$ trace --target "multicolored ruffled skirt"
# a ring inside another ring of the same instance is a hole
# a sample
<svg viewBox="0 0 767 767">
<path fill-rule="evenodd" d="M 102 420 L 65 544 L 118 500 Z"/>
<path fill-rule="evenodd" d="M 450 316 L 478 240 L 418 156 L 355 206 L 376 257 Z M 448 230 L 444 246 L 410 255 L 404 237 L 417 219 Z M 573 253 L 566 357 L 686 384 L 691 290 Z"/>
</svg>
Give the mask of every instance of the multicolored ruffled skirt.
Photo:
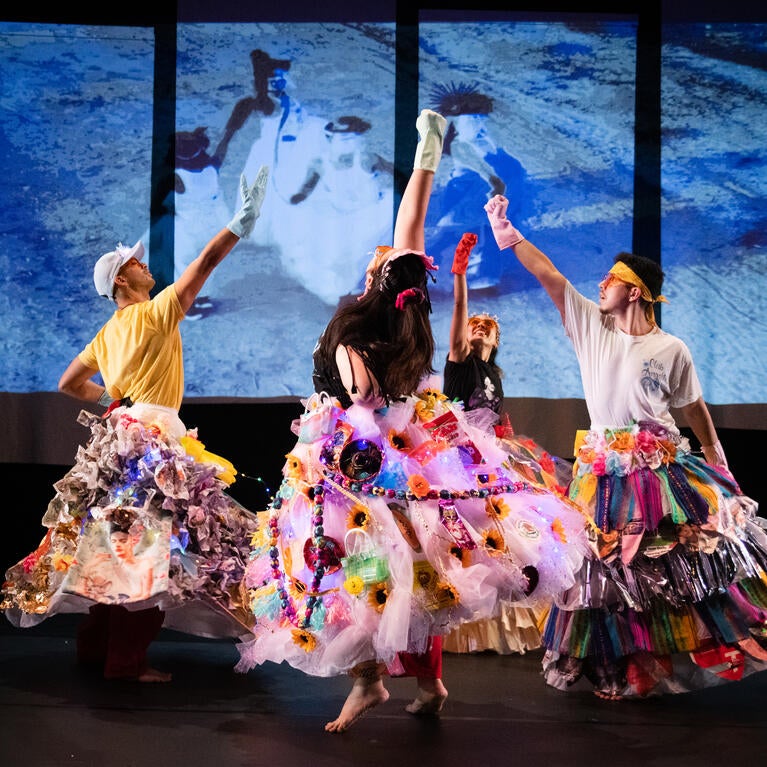
<svg viewBox="0 0 767 767">
<path fill-rule="evenodd" d="M 602 432 L 591 431 L 577 444 L 576 465 L 569 497 L 589 510 L 596 554 L 586 562 L 575 583 L 552 608 L 544 631 L 544 676 L 550 685 L 565 690 L 583 676 L 602 694 L 617 697 L 683 692 L 734 680 L 767 668 L 767 652 L 764 645 L 767 621 L 767 538 L 765 521 L 757 516 L 757 503 L 742 494 L 729 470 L 711 466 L 690 452 L 688 440 L 673 435 L 655 423 L 643 422 Z"/>
<path fill-rule="evenodd" d="M 250 549 L 250 541 L 257 528 L 257 516 L 244 508 L 224 491 L 235 478 L 235 470 L 227 460 L 207 452 L 194 431 L 187 431 L 173 409 L 140 404 L 116 409 L 105 419 L 81 410 L 78 422 L 92 430 L 88 443 L 78 449 L 75 465 L 53 486 L 56 492 L 42 521 L 48 531 L 37 549 L 7 571 L 0 606 L 14 626 L 29 627 L 56 613 L 86 612 L 96 603 L 122 605 L 134 610 L 157 606 L 166 612 L 164 626 L 207 637 L 247 636 L 254 620 L 243 599 L 242 580 Z"/>
<path fill-rule="evenodd" d="M 326 395 L 313 395 L 293 429 L 299 438 L 284 467 L 282 483 L 256 541 L 245 579 L 256 621 L 253 640 L 241 646 L 240 672 L 267 661 L 284 662 L 315 676 L 344 674 L 360 662 L 375 660 L 393 665 L 399 652 L 423 653 L 431 635 L 443 635 L 464 622 L 496 617 L 504 605 L 531 606 L 571 586 L 588 548 L 583 515 L 568 499 L 519 477 L 507 461 L 507 454 L 493 434 L 470 425 L 460 407 L 431 389 L 375 412 L 357 405 L 344 410 Z"/>
</svg>

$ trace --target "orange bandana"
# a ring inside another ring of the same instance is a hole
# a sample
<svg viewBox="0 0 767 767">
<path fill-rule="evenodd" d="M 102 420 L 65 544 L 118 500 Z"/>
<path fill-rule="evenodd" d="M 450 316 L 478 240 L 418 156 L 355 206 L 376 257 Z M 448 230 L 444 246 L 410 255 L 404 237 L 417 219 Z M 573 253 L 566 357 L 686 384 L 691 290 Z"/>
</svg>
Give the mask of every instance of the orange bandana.
<svg viewBox="0 0 767 767">
<path fill-rule="evenodd" d="M 639 288 L 643 299 L 649 303 L 645 310 L 647 319 L 652 325 L 656 324 L 654 313 L 653 304 L 662 302 L 668 304 L 668 300 L 662 295 L 653 298 L 649 289 L 638 275 L 628 266 L 623 261 L 618 261 L 613 266 L 608 273 L 613 275 L 618 279 L 628 284 Z"/>
</svg>

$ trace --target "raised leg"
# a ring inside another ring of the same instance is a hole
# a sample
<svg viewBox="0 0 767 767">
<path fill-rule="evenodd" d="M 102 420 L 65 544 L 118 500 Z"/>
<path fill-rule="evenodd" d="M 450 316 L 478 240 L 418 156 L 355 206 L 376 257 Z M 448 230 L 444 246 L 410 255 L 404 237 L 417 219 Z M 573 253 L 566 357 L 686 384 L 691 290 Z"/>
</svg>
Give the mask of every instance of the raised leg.
<svg viewBox="0 0 767 767">
<path fill-rule="evenodd" d="M 423 110 L 415 123 L 420 136 L 414 160 L 414 168 L 398 208 L 393 240 L 393 248 L 407 248 L 415 250 L 424 250 L 425 240 L 424 229 L 427 210 L 433 184 L 434 174 L 440 162 L 444 135 L 447 123 L 444 117 L 431 110 Z"/>
</svg>

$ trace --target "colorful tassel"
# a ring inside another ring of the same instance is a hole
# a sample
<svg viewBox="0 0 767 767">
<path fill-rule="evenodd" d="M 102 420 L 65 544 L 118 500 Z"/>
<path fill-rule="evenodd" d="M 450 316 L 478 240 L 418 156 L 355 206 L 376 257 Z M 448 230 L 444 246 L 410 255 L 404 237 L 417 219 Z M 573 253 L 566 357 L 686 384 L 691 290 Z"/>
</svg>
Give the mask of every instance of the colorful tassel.
<svg viewBox="0 0 767 767">
<path fill-rule="evenodd" d="M 709 506 L 701 495 L 688 483 L 684 468 L 676 463 L 669 463 L 666 468 L 670 487 L 675 498 L 684 511 L 687 520 L 695 524 L 706 524 L 710 511 Z"/>
</svg>

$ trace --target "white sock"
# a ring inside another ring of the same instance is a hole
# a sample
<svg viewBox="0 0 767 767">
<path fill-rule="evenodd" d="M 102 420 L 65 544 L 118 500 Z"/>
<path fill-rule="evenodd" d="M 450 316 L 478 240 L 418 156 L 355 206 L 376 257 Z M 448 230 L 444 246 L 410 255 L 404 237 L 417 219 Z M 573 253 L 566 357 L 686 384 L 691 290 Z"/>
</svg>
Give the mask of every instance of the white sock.
<svg viewBox="0 0 767 767">
<path fill-rule="evenodd" d="M 444 135 L 447 122 L 445 118 L 432 110 L 423 109 L 416 122 L 416 126 L 421 137 L 416 149 L 414 161 L 414 169 L 420 169 L 435 172 L 441 159 Z"/>
</svg>

